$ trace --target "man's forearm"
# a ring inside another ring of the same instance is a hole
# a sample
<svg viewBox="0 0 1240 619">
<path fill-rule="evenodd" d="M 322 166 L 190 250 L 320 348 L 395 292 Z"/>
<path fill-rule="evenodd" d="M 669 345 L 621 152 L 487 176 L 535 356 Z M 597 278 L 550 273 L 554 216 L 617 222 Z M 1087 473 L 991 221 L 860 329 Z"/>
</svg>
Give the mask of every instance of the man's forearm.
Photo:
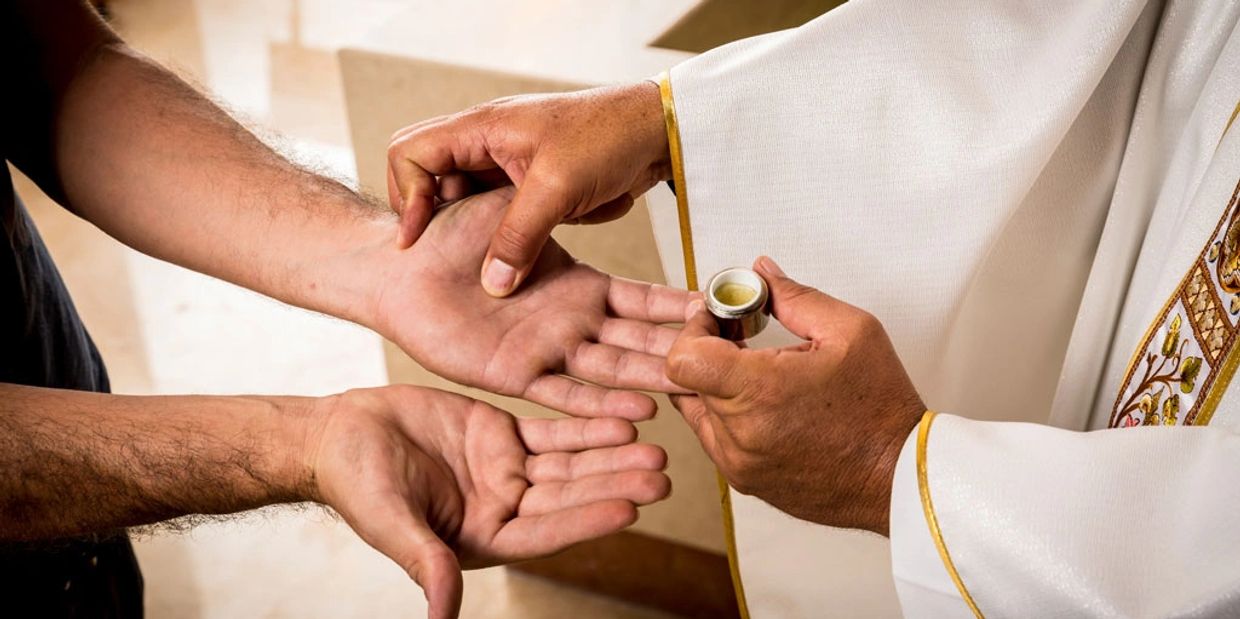
<svg viewBox="0 0 1240 619">
<path fill-rule="evenodd" d="M 210 101 L 170 73 L 119 44 L 107 44 L 98 49 L 66 92 L 57 124 L 56 148 L 60 177 L 71 208 L 103 230 L 142 252 L 248 287 L 290 303 L 368 324 L 379 275 L 376 254 L 394 250 L 395 217 L 370 205 L 340 183 L 299 168 L 269 148 Z"/>
<path fill-rule="evenodd" d="M 189 514 L 223 514 L 275 503 L 312 500 L 315 493 L 310 464 L 304 460 L 304 447 L 317 418 L 311 398 L 178 396 L 174 397 L 133 397 L 0 384 L 0 497 L 0 541 L 63 537 L 91 531 L 146 524 Z"/>
</svg>

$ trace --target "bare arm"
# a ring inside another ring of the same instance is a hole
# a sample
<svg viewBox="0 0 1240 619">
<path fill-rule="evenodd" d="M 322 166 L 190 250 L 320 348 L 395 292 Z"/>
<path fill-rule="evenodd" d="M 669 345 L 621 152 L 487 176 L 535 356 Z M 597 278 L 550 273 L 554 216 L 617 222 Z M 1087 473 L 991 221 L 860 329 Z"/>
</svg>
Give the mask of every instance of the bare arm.
<svg viewBox="0 0 1240 619">
<path fill-rule="evenodd" d="M 76 212 L 116 238 L 142 252 L 256 290 L 293 304 L 373 326 L 373 293 L 379 288 L 378 255 L 390 252 L 395 230 L 392 216 L 380 212 L 338 182 L 307 171 L 287 161 L 187 84 L 119 43 L 101 46 L 68 92 L 59 119 L 56 140 L 57 163 L 68 202 Z"/>
<path fill-rule="evenodd" d="M 6 72 L 18 97 L 6 97 L 5 156 L 71 210 L 138 251 L 251 288 L 290 303 L 372 325 L 372 298 L 378 288 L 380 255 L 394 244 L 395 217 L 378 210 L 343 185 L 290 163 L 186 83 L 129 48 L 84 4 L 68 0 L 14 2 L 5 6 Z"/>
<path fill-rule="evenodd" d="M 332 506 L 364 540 L 395 561 L 426 589 L 433 617 L 452 617 L 462 594 L 459 569 L 493 565 L 555 552 L 577 542 L 616 531 L 637 519 L 636 506 L 659 500 L 668 494 L 664 452 L 653 445 L 635 444 L 635 427 L 620 419 L 516 419 L 501 410 L 456 394 L 405 386 L 353 391 L 325 398 L 212 397 L 131 397 L 0 384 L 0 542 L 48 538 L 155 522 L 187 514 L 223 514 L 281 502 L 316 501 Z"/>
<path fill-rule="evenodd" d="M 362 323 L 399 344 L 417 360 L 455 382 L 528 399 L 581 416 L 615 415 L 639 420 L 654 413 L 653 400 L 625 389 L 672 391 L 661 366 L 671 337 L 656 323 L 681 320 L 688 296 L 668 289 L 565 269 L 541 273 L 540 281 L 559 292 L 512 301 L 537 310 L 538 329 L 521 330 L 516 313 L 484 303 L 462 303 L 479 286 L 455 273 L 479 270 L 493 223 L 489 208 L 470 226 L 440 226 L 442 254 L 398 249 L 396 215 L 373 207 L 343 185 L 290 164 L 187 84 L 126 47 L 87 9 L 68 0 L 17 3 L 25 13 L 3 23 L 27 22 L 34 34 L 18 29 L 11 39 L 25 38 L 36 49 L 37 69 L 11 70 L 25 85 L 18 91 L 47 92 L 46 101 L 19 104 L 26 117 L 4 122 L 6 155 L 74 211 L 119 240 L 143 252 L 304 307 Z M 455 343 L 449 347 L 428 346 L 421 330 L 427 317 L 435 320 L 434 336 Z M 478 335 L 480 331 L 514 334 L 506 348 Z M 510 199 L 503 193 L 473 198 L 486 203 Z M 560 375 L 598 383 L 587 387 Z"/>
<path fill-rule="evenodd" d="M 246 510 L 273 503 L 314 499 L 309 463 L 302 460 L 313 400 L 307 398 L 235 397 L 131 397 L 0 384 L 0 471 L 0 540 L 51 538 L 155 522 L 187 514 L 220 514 Z"/>
</svg>

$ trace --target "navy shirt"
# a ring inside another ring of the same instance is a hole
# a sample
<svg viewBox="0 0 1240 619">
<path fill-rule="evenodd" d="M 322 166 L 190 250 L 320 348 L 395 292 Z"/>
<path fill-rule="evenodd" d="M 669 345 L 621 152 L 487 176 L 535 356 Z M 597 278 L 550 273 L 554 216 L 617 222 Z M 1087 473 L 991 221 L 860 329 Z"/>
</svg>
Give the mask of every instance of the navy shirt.
<svg viewBox="0 0 1240 619">
<path fill-rule="evenodd" d="M 0 166 L 0 382 L 98 392 L 109 392 L 108 376 L 96 347 L 84 327 L 59 274 L 32 220 L 14 191 L 7 166 Z M 126 532 L 117 530 L 80 538 L 27 543 L 0 544 L 0 599 L 6 609 L 20 609 L 19 616 L 58 617 L 142 617 L 142 579 Z"/>
</svg>

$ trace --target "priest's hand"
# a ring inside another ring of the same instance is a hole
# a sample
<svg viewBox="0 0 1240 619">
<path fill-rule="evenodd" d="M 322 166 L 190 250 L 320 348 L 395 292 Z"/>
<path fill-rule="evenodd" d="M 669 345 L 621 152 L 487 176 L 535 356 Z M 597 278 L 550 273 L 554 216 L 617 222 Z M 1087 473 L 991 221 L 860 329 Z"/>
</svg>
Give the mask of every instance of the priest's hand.
<svg viewBox="0 0 1240 619">
<path fill-rule="evenodd" d="M 637 432 L 629 422 L 618 419 L 523 419 L 464 396 L 410 386 L 351 391 L 322 401 L 307 443 L 307 461 L 314 473 L 315 499 L 331 505 L 365 541 L 396 562 L 424 589 L 432 619 L 456 617 L 462 597 L 461 568 L 478 568 L 550 554 L 582 541 L 613 533 L 633 523 L 638 517 L 636 506 L 655 502 L 669 495 L 670 482 L 662 472 L 667 455 L 655 445 L 633 443 Z"/>
<path fill-rule="evenodd" d="M 807 340 L 798 346 L 750 350 L 718 337 L 714 320 L 695 301 L 683 330 L 668 357 L 668 374 L 674 383 L 699 394 L 694 396 L 673 396 L 673 400 L 729 483 L 741 493 L 754 495 L 799 518 L 833 526 L 866 529 L 886 535 L 889 527 L 889 504 L 895 464 L 904 441 L 926 410 L 878 320 L 866 312 L 788 278 L 770 258 L 760 258 L 754 265 L 770 286 L 775 317 L 791 332 Z"/>
<path fill-rule="evenodd" d="M 644 81 L 633 85 L 603 88 L 563 94 L 511 97 L 483 104 L 455 115 L 428 120 L 402 129 L 393 136 L 388 151 L 388 193 L 392 208 L 401 214 L 400 247 L 413 243 L 426 227 L 438 200 L 456 200 L 478 188 L 510 183 L 519 188 L 507 213 L 491 238 L 481 283 L 491 295 L 506 296 L 525 280 L 554 227 L 561 222 L 597 223 L 617 218 L 628 212 L 634 200 L 657 182 L 669 178 L 671 169 L 659 90 L 656 84 Z"/>
<path fill-rule="evenodd" d="M 512 196 L 512 187 L 466 198 L 439 211 L 417 244 L 407 250 L 394 252 L 382 278 L 384 286 L 377 304 L 375 327 L 428 369 L 456 382 L 505 395 L 523 398 L 577 416 L 617 416 L 633 420 L 647 419 L 655 413 L 654 400 L 631 389 L 683 393 L 665 375 L 665 356 L 679 330 L 658 324 L 682 320 L 691 295 L 685 291 L 613 277 L 576 261 L 552 239 L 543 248 L 522 291 L 507 298 L 491 298 L 477 284 L 477 275 L 490 238 Z"/>
</svg>

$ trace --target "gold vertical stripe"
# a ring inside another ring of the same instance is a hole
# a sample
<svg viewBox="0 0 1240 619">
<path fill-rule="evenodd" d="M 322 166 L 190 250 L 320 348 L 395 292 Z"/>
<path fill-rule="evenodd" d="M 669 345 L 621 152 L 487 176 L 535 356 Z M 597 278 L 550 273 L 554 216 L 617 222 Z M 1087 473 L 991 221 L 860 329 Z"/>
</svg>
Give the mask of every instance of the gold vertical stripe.
<svg viewBox="0 0 1240 619">
<path fill-rule="evenodd" d="M 1233 124 L 1238 115 L 1240 115 L 1240 100 L 1237 104 L 1227 122 L 1224 128 L 1222 135 L 1220 136 L 1219 145 L 1221 145 L 1223 139 Z"/>
<path fill-rule="evenodd" d="M 935 411 L 926 411 L 919 425 L 916 449 L 916 466 L 920 496 L 927 524 L 942 561 L 950 576 L 962 597 L 977 618 L 984 617 L 969 593 L 953 563 L 941 533 L 930 495 L 927 468 L 927 447 L 930 428 L 936 415 Z"/>
<path fill-rule="evenodd" d="M 669 72 L 664 72 L 658 80 L 673 172 L 683 256 L 687 289 L 694 291 L 698 290 L 698 280 L 689 211 L 679 128 L 676 116 Z M 749 619 L 749 613 L 739 569 L 739 560 L 736 546 L 735 533 L 729 486 L 726 479 L 716 471 L 729 565 L 741 619 Z"/>
<path fill-rule="evenodd" d="M 685 178 L 679 128 L 677 120 L 669 73 L 665 71 L 660 77 L 659 86 L 673 172 L 681 238 L 687 289 L 694 291 L 698 290 L 697 272 L 687 197 L 687 186 Z"/>
</svg>

